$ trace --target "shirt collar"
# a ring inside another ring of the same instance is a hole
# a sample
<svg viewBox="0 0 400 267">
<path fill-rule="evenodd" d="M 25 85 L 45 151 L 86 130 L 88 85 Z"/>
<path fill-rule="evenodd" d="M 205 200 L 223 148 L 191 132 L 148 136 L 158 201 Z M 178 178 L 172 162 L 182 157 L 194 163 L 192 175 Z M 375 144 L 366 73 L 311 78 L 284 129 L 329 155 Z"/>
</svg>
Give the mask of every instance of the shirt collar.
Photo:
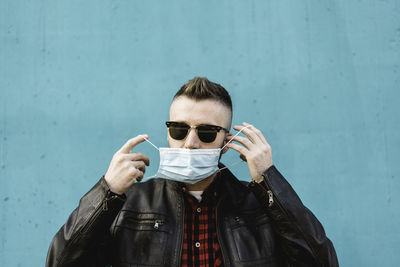
<svg viewBox="0 0 400 267">
<path fill-rule="evenodd" d="M 204 191 L 203 190 L 201 203 L 208 202 L 216 201 L 218 198 L 221 192 L 221 182 L 223 178 L 222 177 L 221 172 L 218 172 L 216 176 L 207 188 Z M 183 192 L 185 192 L 186 197 L 194 197 L 189 194 L 186 190 L 185 186 L 183 184 L 182 190 L 183 188 Z"/>
</svg>

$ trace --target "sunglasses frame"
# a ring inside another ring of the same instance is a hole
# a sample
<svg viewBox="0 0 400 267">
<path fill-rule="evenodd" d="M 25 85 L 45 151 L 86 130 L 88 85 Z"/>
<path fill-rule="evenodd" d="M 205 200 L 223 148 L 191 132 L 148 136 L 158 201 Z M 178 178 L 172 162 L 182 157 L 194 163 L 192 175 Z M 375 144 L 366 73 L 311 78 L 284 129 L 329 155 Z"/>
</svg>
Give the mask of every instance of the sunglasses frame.
<svg viewBox="0 0 400 267">
<path fill-rule="evenodd" d="M 210 131 L 211 130 L 215 130 L 216 132 L 217 133 L 222 130 L 223 130 L 228 133 L 229 131 L 229 130 L 223 127 L 215 125 L 203 124 L 202 124 L 195 126 L 191 126 L 184 122 L 168 121 L 166 121 L 166 125 L 168 129 L 169 128 L 172 126 L 185 126 L 181 128 L 187 128 L 187 131 L 185 136 L 181 139 L 176 139 L 171 136 L 173 139 L 178 140 L 184 140 L 187 136 L 189 132 L 190 129 L 192 128 L 196 130 L 197 135 L 202 142 L 207 143 L 211 143 L 216 140 L 215 139 L 209 142 L 207 142 L 203 141 L 199 135 L 198 130 L 199 127 L 208 127 Z"/>
</svg>

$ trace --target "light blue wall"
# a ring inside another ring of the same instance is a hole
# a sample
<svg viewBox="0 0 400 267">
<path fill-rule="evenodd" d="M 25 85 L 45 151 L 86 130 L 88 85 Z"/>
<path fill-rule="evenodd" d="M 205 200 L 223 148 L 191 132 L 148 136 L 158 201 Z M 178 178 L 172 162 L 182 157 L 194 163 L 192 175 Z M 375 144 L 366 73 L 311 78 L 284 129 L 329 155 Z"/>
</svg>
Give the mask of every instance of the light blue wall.
<svg viewBox="0 0 400 267">
<path fill-rule="evenodd" d="M 354 267 L 399 266 L 400 182 L 399 152 L 400 144 L 399 120 L 400 4 L 398 0 L 376 1 L 265 1 L 28 1 L 2 0 L 0 4 L 0 163 L 0 266 L 43 266 L 51 239 L 84 194 L 104 173 L 113 154 L 129 138 L 141 133 L 148 133 L 155 144 L 166 146 L 164 125 L 171 97 L 180 86 L 195 75 L 205 76 L 230 90 L 234 103 L 234 123 L 251 122 L 263 131 L 273 149 L 274 163 L 294 187 L 304 202 L 322 222 L 328 235 L 334 242 L 341 265 Z M 141 144 L 137 149 L 149 155 L 152 163 L 147 175 L 156 173 L 158 154 L 149 144 Z M 243 164 L 231 168 L 239 176 L 247 180 L 247 167 Z M 238 161 L 238 155 L 232 152 L 222 161 L 232 163 Z"/>
</svg>

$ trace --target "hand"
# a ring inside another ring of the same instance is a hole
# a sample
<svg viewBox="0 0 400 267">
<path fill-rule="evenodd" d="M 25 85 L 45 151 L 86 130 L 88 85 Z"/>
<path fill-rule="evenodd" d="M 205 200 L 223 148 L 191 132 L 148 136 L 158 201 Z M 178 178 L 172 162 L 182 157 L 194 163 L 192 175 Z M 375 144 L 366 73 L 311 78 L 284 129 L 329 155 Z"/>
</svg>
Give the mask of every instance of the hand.
<svg viewBox="0 0 400 267">
<path fill-rule="evenodd" d="M 140 181 L 142 179 L 146 169 L 146 165 L 149 166 L 149 158 L 141 153 L 129 153 L 135 146 L 144 141 L 144 138 L 148 139 L 148 135 L 139 135 L 127 141 L 114 155 L 111 161 L 108 169 L 105 175 L 105 180 L 111 191 L 118 194 L 122 194 L 126 192 L 129 187 L 136 181 Z"/>
<path fill-rule="evenodd" d="M 263 179 L 262 175 L 267 169 L 273 165 L 272 156 L 272 152 L 271 147 L 266 140 L 261 132 L 256 128 L 254 126 L 247 123 L 243 123 L 242 126 L 234 126 L 233 128 L 238 131 L 247 126 L 249 126 L 242 131 L 248 138 L 237 136 L 233 138 L 233 141 L 237 142 L 243 145 L 243 146 L 230 142 L 227 147 L 231 148 L 241 153 L 240 157 L 245 161 L 247 161 L 250 174 L 251 178 L 256 182 L 260 183 Z M 227 135 L 227 140 L 232 140 L 233 134 Z"/>
</svg>

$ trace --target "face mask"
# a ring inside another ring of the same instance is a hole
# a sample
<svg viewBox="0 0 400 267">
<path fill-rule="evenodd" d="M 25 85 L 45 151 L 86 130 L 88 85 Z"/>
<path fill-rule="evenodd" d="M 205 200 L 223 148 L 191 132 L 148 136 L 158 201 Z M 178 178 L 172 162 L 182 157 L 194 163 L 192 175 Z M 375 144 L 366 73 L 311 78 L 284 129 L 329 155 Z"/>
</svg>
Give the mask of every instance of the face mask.
<svg viewBox="0 0 400 267">
<path fill-rule="evenodd" d="M 175 148 L 159 148 L 152 143 L 147 139 L 143 137 L 143 138 L 160 152 L 160 163 L 158 171 L 154 177 L 162 178 L 182 182 L 189 184 L 194 184 L 202 180 L 227 167 L 219 169 L 218 164 L 221 151 L 225 146 L 231 142 L 231 140 L 221 148 L 211 149 L 197 149 Z M 246 126 L 239 131 L 234 137 L 238 135 L 243 130 L 249 126 Z"/>
<path fill-rule="evenodd" d="M 210 176 L 218 171 L 218 161 L 221 149 L 194 149 L 172 148 L 160 148 L 160 164 L 159 169 L 156 175 L 157 177 L 179 181 L 186 183 L 193 184 L 198 182 Z"/>
</svg>

